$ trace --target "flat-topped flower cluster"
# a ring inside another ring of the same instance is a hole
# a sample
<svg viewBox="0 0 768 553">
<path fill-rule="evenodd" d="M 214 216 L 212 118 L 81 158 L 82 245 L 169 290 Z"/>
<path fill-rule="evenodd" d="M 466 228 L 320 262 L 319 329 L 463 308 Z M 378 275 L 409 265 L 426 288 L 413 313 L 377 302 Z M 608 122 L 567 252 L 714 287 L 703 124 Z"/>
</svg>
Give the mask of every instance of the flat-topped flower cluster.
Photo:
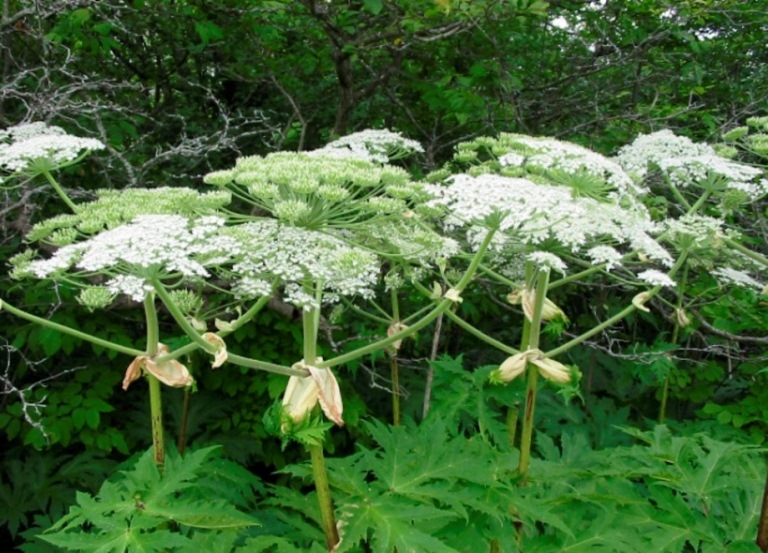
<svg viewBox="0 0 768 553">
<path fill-rule="evenodd" d="M 524 177 L 536 182 L 569 186 L 576 195 L 617 203 L 625 207 L 643 210 L 640 198 L 648 191 L 643 185 L 633 180 L 616 161 L 576 144 L 545 137 L 536 137 L 502 132 L 498 137 L 483 137 L 458 144 L 454 160 L 459 166 L 471 165 L 466 172 L 473 175 L 489 172 L 512 177 Z"/>
<path fill-rule="evenodd" d="M 284 225 L 273 219 L 265 219 L 227 228 L 225 234 L 234 238 L 240 247 L 231 267 L 233 290 L 239 297 L 254 298 L 271 294 L 275 277 L 285 286 L 283 300 L 302 309 L 319 308 L 320 304 L 318 290 L 322 291 L 322 303 L 337 301 L 339 296 L 356 296 L 370 298 L 379 279 L 380 262 L 374 254 L 353 246 L 330 234 L 303 228 Z"/>
<path fill-rule="evenodd" d="M 410 155 L 416 152 L 424 152 L 422 145 L 417 141 L 403 137 L 400 133 L 387 130 L 377 130 L 367 129 L 335 140 L 320 149 L 310 152 L 310 154 L 322 157 L 348 157 L 370 162 L 387 163 Z"/>
<path fill-rule="evenodd" d="M 474 176 L 462 174 L 449 178 L 446 186 L 435 186 L 430 189 L 435 196 L 429 205 L 446 207 L 444 222 L 447 228 L 466 227 L 469 243 L 477 247 L 490 229 L 499 230 L 492 243 L 492 249 L 501 250 L 508 248 L 522 250 L 527 247 L 539 248 L 541 244 L 556 244 L 576 255 L 583 251 L 594 261 L 600 260 L 612 267 L 620 263 L 623 256 L 614 246 L 624 244 L 667 266 L 671 265 L 672 256 L 650 236 L 659 229 L 643 212 L 624 209 L 618 205 L 584 197 L 575 197 L 569 187 L 538 184 L 523 178 L 513 178 L 490 174 Z"/>
<path fill-rule="evenodd" d="M 78 162 L 90 152 L 103 149 L 105 145 L 96 139 L 82 138 L 69 135 L 62 128 L 38 122 L 14 126 L 0 132 L 0 169 L 12 175 L 19 174 L 31 176 L 50 171 Z M 0 184 L 4 179 L 0 178 Z"/>
<path fill-rule="evenodd" d="M 762 169 L 734 161 L 718 155 L 714 148 L 706 144 L 695 143 L 686 137 L 678 136 L 668 130 L 662 130 L 654 133 L 640 136 L 631 144 L 621 148 L 616 160 L 625 170 L 639 178 L 644 178 L 651 171 L 660 170 L 676 188 L 688 188 L 695 185 L 701 187 L 714 178 L 722 180 L 724 189 L 730 189 L 739 191 L 746 195 L 750 200 L 754 200 L 768 193 L 768 182 Z"/>
<path fill-rule="evenodd" d="M 552 139 L 505 133 L 460 144 L 441 184 L 414 182 L 406 170 L 386 163 L 394 156 L 421 151 L 420 145 L 390 131 L 362 131 L 313 152 L 241 157 L 231 169 L 207 174 L 204 181 L 220 188 L 207 194 L 181 188 L 97 192 L 97 199 L 77 205 L 74 213 L 51 218 L 36 225 L 27 238 L 61 247 L 47 260 L 33 260 L 31 254 L 19 256 L 13 275 L 46 278 L 105 275 L 109 291 L 140 299 L 150 288 L 152 279 L 206 279 L 214 271 L 239 298 L 254 298 L 270 294 L 280 285 L 288 302 L 308 310 L 347 294 L 370 298 L 380 278 L 382 258 L 424 266 L 459 255 L 462 241 L 474 252 L 490 230 L 497 231 L 490 248 L 563 272 L 573 260 L 610 271 L 631 259 L 647 259 L 670 268 L 674 257 L 661 243 L 686 252 L 711 250 L 725 234 L 720 219 L 694 216 L 654 224 L 641 201 L 648 190 L 643 180 L 653 168 L 661 168 L 680 186 L 716 174 L 745 194 L 760 195 L 767 185 L 759 170 L 715 156 L 714 150 L 664 131 L 641 137 L 613 160 L 577 145 Z M 0 160 L 28 147 L 27 165 L 4 163 L 6 170 L 28 170 L 29 161 L 43 157 L 61 165 L 103 146 L 95 140 L 70 138 L 61 128 L 31 123 L 0 132 Z M 671 286 L 674 280 L 646 264 L 636 278 L 651 285 Z M 232 198 L 251 204 L 257 215 L 230 212 Z M 52 147 L 60 140 L 70 143 L 69 149 Z M 435 232 L 434 219 L 446 233 Z M 462 229 L 462 240 L 451 233 Z"/>
<path fill-rule="evenodd" d="M 187 188 L 173 187 L 160 187 L 151 189 L 97 190 L 95 200 L 78 204 L 76 212 L 52 217 L 34 225 L 26 237 L 30 241 L 41 241 L 60 246 L 69 244 L 80 238 L 131 222 L 139 215 L 156 214 L 174 214 L 186 217 L 194 217 L 219 213 L 221 209 L 231 202 L 231 194 L 225 190 L 219 190 L 203 193 Z"/>
<path fill-rule="evenodd" d="M 129 223 L 100 233 L 86 240 L 61 247 L 48 259 L 30 261 L 16 268 L 16 276 L 30 275 L 39 278 L 60 278 L 66 271 L 75 270 L 81 277 L 102 274 L 111 276 L 105 285 L 116 293 L 123 293 L 138 301 L 142 300 L 153 279 L 179 278 L 200 279 L 211 276 L 206 267 L 226 262 L 240 251 L 240 244 L 235 240 L 219 232 L 226 221 L 221 217 L 209 216 L 194 219 L 168 214 L 162 215 L 138 215 Z"/>
</svg>

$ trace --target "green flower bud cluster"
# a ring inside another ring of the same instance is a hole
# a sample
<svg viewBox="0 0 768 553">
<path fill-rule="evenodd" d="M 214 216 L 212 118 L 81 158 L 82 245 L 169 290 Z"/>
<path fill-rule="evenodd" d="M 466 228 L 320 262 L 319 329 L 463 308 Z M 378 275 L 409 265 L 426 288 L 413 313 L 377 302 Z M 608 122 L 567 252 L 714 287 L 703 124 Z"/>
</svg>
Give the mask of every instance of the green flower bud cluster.
<svg viewBox="0 0 768 553">
<path fill-rule="evenodd" d="M 29 241 L 43 241 L 58 246 L 62 246 L 74 243 L 79 237 L 95 234 L 106 229 L 111 229 L 132 221 L 137 215 L 154 214 L 174 214 L 190 217 L 213 214 L 231 202 L 231 194 L 224 190 L 202 193 L 186 188 L 161 187 L 153 189 L 126 189 L 121 191 L 105 189 L 96 191 L 97 199 L 93 201 L 79 204 L 75 213 L 59 215 L 36 224 L 27 236 Z"/>
<path fill-rule="evenodd" d="M 428 198 L 421 184 L 414 183 L 404 169 L 351 156 L 332 155 L 324 150 L 306 153 L 279 152 L 262 157 L 252 156 L 239 158 L 234 168 L 227 171 L 217 171 L 204 176 L 205 183 L 231 189 L 237 197 L 251 204 L 259 210 L 270 214 L 283 223 L 293 226 L 314 229 L 344 228 L 353 232 L 362 228 L 370 229 L 388 221 L 399 221 L 411 210 L 424 203 Z"/>
</svg>

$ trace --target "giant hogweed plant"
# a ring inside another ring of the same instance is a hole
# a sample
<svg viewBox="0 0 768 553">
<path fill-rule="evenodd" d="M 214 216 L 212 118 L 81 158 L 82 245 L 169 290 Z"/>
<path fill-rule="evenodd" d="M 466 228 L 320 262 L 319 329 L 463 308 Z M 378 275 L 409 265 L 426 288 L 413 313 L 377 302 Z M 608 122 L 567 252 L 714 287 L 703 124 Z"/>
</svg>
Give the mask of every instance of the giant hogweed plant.
<svg viewBox="0 0 768 553">
<path fill-rule="evenodd" d="M 527 382 L 515 475 L 525 482 L 531 465 L 536 397 L 542 378 L 577 392 L 578 370 L 555 359 L 647 304 L 662 289 L 674 287 L 691 253 L 690 248 L 666 248 L 653 237 L 673 234 L 651 218 L 640 200 L 647 191 L 614 162 L 577 146 L 552 140 L 509 135 L 461 144 L 453 163 L 431 178 L 434 184 L 417 183 L 387 160 L 418 149 L 419 145 L 388 132 L 364 132 L 314 152 L 241 158 L 233 168 L 208 174 L 204 181 L 218 189 L 206 194 L 178 188 L 100 192 L 95 200 L 79 204 L 69 199 L 52 174 L 59 167 L 76 162 L 99 145 L 69 137 L 56 128 L 27 124 L 5 134 L 10 143 L 0 148 L 0 164 L 15 178 L 45 177 L 72 212 L 38 223 L 28 237 L 56 250 L 46 258 L 31 250 L 14 257 L 13 277 L 51 279 L 82 288 L 78 300 L 86 309 L 101 309 L 123 296 L 143 306 L 146 328 L 144 347 L 128 347 L 40 318 L 4 301 L 1 307 L 8 312 L 132 357 L 124 376 L 124 389 L 140 378 L 148 380 L 153 438 L 152 458 L 161 482 L 179 467 L 166 467 L 161 413 L 162 385 L 190 387 L 195 378 L 178 359 L 198 349 L 211 355 L 213 369 L 228 364 L 290 375 L 283 400 L 264 421 L 284 438 L 302 442 L 309 450 L 320 524 L 328 550 L 345 549 L 365 537 L 372 520 L 362 520 L 345 542 L 345 521 L 336 517 L 322 442 L 331 423 L 343 425 L 343 405 L 333 368 L 385 348 L 395 357 L 399 342 L 443 316 L 509 356 L 491 376 L 498 383 L 524 376 Z M 290 368 L 239 355 L 227 349 L 226 336 L 252 319 L 275 293 L 302 312 L 303 346 L 300 359 Z M 547 297 L 552 289 L 607 280 L 628 297 L 626 308 L 556 347 L 542 351 L 541 332 L 549 320 L 565 325 L 566 315 Z M 521 306 L 522 340 L 515 348 L 463 321 L 454 308 L 479 274 L 499 284 L 510 303 Z M 341 301 L 387 325 L 386 337 L 339 355 L 322 357 L 319 333 L 323 310 Z M 90 550 L 77 536 L 86 528 L 98 528 L 81 508 L 55 526 L 50 540 L 73 549 Z M 433 307 L 411 314 L 399 313 L 397 293 L 410 286 L 434 302 Z M 207 290 L 229 295 L 228 313 L 237 312 L 236 318 L 200 317 Z M 161 342 L 158 305 L 190 341 L 172 351 Z M 166 528 L 168 518 L 146 518 L 131 540 L 156 540 L 150 529 Z M 377 295 L 383 266 L 390 311 L 378 304 Z M 710 195 L 691 204 L 675 196 L 692 216 Z M 233 526 L 254 524 L 232 516 Z M 418 519 L 423 511 L 417 508 L 408 517 Z M 143 509 L 140 499 L 128 509 Z M 109 516 L 97 509 L 88 516 Z M 318 405 L 329 422 L 316 415 Z M 489 546 L 501 547 L 496 537 Z"/>
</svg>

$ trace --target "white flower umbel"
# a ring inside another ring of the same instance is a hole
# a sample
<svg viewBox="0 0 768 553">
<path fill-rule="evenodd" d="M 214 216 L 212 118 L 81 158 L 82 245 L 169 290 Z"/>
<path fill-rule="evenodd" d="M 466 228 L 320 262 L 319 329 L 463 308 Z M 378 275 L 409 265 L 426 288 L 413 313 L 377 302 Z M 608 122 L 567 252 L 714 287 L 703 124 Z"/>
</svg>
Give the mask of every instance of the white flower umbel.
<svg viewBox="0 0 768 553">
<path fill-rule="evenodd" d="M 49 242 L 54 232 L 60 235 L 62 230 L 73 230 L 66 235 L 70 237 L 69 242 L 58 240 L 55 245 L 65 245 L 73 242 L 79 236 L 88 235 L 119 226 L 129 222 L 139 215 L 152 214 L 173 214 L 188 217 L 211 215 L 231 201 L 231 194 L 224 190 L 203 193 L 187 188 L 160 187 L 151 189 L 134 189 L 118 190 L 104 189 L 96 191 L 97 200 L 78 204 L 77 213 L 59 215 L 36 224 L 27 236 L 30 241 L 44 240 Z"/>
<path fill-rule="evenodd" d="M 765 290 L 765 285 L 759 282 L 747 273 L 743 271 L 738 270 L 728 267 L 723 267 L 712 270 L 712 273 L 721 284 L 728 284 L 737 286 L 743 288 L 748 288 L 760 291 Z"/>
<path fill-rule="evenodd" d="M 704 144 L 698 144 L 685 137 L 677 136 L 670 130 L 663 130 L 651 134 L 639 136 L 633 143 L 620 149 L 616 161 L 627 171 L 640 179 L 645 178 L 649 171 L 657 169 L 667 176 L 671 184 L 681 189 L 694 185 L 703 186 L 711 176 L 722 178 L 727 188 L 740 191 L 753 200 L 768 193 L 768 181 L 763 177 L 763 170 L 719 156 L 711 146 Z"/>
<path fill-rule="evenodd" d="M 486 174 L 480 176 L 458 175 L 451 178 L 448 186 L 430 188 L 435 197 L 429 204 L 448 210 L 444 220 L 447 227 L 468 227 L 468 238 L 472 247 L 476 247 L 491 227 L 499 230 L 492 245 L 495 250 L 524 245 L 529 246 L 554 242 L 576 254 L 582 250 L 600 244 L 628 244 L 646 255 L 667 265 L 671 264 L 671 255 L 648 235 L 657 228 L 643 212 L 621 208 L 617 205 L 583 197 L 574 197 L 569 187 L 537 184 L 527 179 L 502 177 L 498 175 Z"/>
<path fill-rule="evenodd" d="M 621 261 L 623 257 L 621 253 L 613 247 L 604 245 L 599 245 L 587 250 L 586 255 L 596 264 L 606 264 L 605 271 L 609 271 L 615 267 L 621 265 Z"/>
<path fill-rule="evenodd" d="M 666 274 L 660 271 L 652 269 L 650 269 L 640 273 L 637 275 L 640 280 L 654 286 L 671 287 L 675 287 L 676 283 Z"/>
<path fill-rule="evenodd" d="M 423 147 L 418 142 L 404 137 L 399 133 L 387 130 L 368 130 L 357 132 L 333 141 L 322 148 L 308 153 L 312 155 L 335 157 L 348 157 L 373 162 L 384 163 L 405 157 L 415 152 L 424 152 Z"/>
<path fill-rule="evenodd" d="M 225 221 L 218 217 L 210 216 L 192 220 L 176 215 L 142 215 L 135 218 L 133 222 L 102 232 L 87 240 L 60 248 L 49 259 L 33 261 L 25 265 L 25 273 L 38 278 L 56 278 L 66 271 L 74 269 L 82 276 L 101 274 L 111 277 L 105 284 L 111 293 L 123 293 L 138 301 L 143 300 L 150 279 L 171 277 L 175 279 L 182 277 L 197 279 L 210 276 L 207 267 L 224 263 L 239 253 L 240 244 L 233 238 L 219 234 Z"/>
<path fill-rule="evenodd" d="M 6 130 L 0 136 L 0 168 L 11 174 L 19 174 L 31 176 L 50 171 L 76 163 L 92 151 L 104 149 L 104 145 L 98 140 L 67 135 L 61 128 L 40 123 L 33 123 L 16 126 Z"/>
<path fill-rule="evenodd" d="M 527 255 L 527 260 L 532 262 L 538 269 L 553 270 L 565 275 L 566 269 L 566 265 L 564 261 L 557 256 L 549 252 L 535 251 Z"/>
<path fill-rule="evenodd" d="M 43 122 L 33 122 L 31 123 L 25 123 L 10 127 L 6 129 L 0 130 L 0 142 L 18 142 L 42 135 L 67 135 L 66 131 L 60 127 L 47 124 Z"/>
<path fill-rule="evenodd" d="M 616 202 L 627 207 L 643 210 L 637 198 L 648 191 L 637 183 L 614 161 L 579 145 L 550 138 L 507 133 L 502 133 L 497 137 L 481 137 L 473 141 L 459 144 L 455 160 L 479 161 L 486 164 L 491 171 L 510 176 L 525 176 L 544 183 L 570 186 L 576 195 Z M 490 160 L 484 158 L 491 156 Z"/>
<path fill-rule="evenodd" d="M 240 252 L 232 268 L 235 293 L 248 298 L 262 295 L 270 289 L 265 285 L 277 277 L 285 287 L 285 300 L 302 309 L 318 308 L 317 299 L 303 290 L 303 284 L 311 283 L 323 289 L 327 300 L 331 301 L 339 296 L 354 296 L 371 297 L 379 275 L 379 263 L 376 257 L 369 252 L 348 245 L 341 240 L 326 233 L 282 225 L 274 220 L 268 219 L 248 223 L 227 229 L 227 234 L 241 243 Z"/>
<path fill-rule="evenodd" d="M 673 245 L 679 250 L 684 250 L 690 252 L 695 252 L 706 255 L 712 254 L 723 246 L 722 240 L 725 235 L 723 220 L 706 216 L 694 215 L 686 215 L 678 219 L 670 219 L 665 221 L 663 225 L 665 229 L 660 239 Z"/>
</svg>

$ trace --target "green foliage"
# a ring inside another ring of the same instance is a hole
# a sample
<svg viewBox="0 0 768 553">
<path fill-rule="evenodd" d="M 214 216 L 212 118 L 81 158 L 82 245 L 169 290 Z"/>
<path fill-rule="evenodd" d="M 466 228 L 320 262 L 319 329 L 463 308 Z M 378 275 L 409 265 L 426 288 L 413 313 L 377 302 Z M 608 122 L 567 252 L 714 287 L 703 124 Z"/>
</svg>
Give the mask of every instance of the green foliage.
<svg viewBox="0 0 768 553">
<path fill-rule="evenodd" d="M 407 550 L 444 552 L 484 550 L 497 538 L 505 551 L 654 551 L 758 551 L 752 540 L 759 512 L 765 464 L 761 451 L 753 446 L 717 441 L 705 435 L 675 436 L 663 425 L 649 432 L 626 430 L 638 444 L 593 450 L 585 434 L 563 430 L 559 448 L 546 434 L 539 434 L 538 447 L 543 459 L 533 461 L 529 482 L 520 487 L 515 471 L 515 454 L 502 453 L 479 436 L 453 435 L 445 419 L 436 415 L 420 425 L 409 422 L 398 428 L 374 422 L 367 426 L 377 445 L 345 458 L 330 459 L 328 465 L 343 538 L 339 551 L 370 551 L 385 553 Z M 278 551 L 286 550 L 288 535 L 296 548 L 317 536 L 315 527 L 306 524 L 318 516 L 311 497 L 283 488 L 274 490 L 271 503 L 282 508 L 282 520 L 292 528 L 279 538 L 259 538 L 260 545 L 274 544 Z M 308 466 L 291 466 L 290 473 L 303 478 L 311 476 Z"/>
<path fill-rule="evenodd" d="M 48 542 L 71 551 L 125 552 L 137 550 L 146 551 L 185 551 L 197 546 L 198 540 L 211 540 L 214 550 L 223 548 L 228 538 L 210 537 L 209 533 L 217 534 L 258 524 L 255 518 L 237 509 L 253 498 L 253 489 L 260 486 L 257 480 L 231 463 L 225 462 L 214 454 L 215 447 L 187 453 L 184 457 L 174 454 L 167 455 L 164 469 L 157 468 L 151 451 L 146 452 L 105 482 L 97 494 L 77 493 L 77 504 L 62 518 L 39 537 Z"/>
<path fill-rule="evenodd" d="M 59 518 L 65 513 L 65 509 L 75 498 L 75 489 L 96 490 L 101 483 L 117 464 L 103 457 L 101 453 L 94 451 L 80 452 L 74 455 L 63 455 L 24 449 L 24 451 L 7 451 L 0 474 L 0 526 L 6 526 L 12 536 L 16 535 L 20 529 L 31 526 L 35 516 L 46 512 L 50 517 Z"/>
<path fill-rule="evenodd" d="M 509 447 L 509 431 L 505 414 L 507 410 L 514 409 L 524 402 L 524 388 L 522 380 L 514 381 L 506 386 L 491 385 L 489 381 L 490 373 L 499 367 L 495 365 L 482 366 L 474 370 L 467 370 L 463 365 L 463 357 L 453 358 L 445 356 L 431 363 L 434 370 L 434 394 L 431 402 L 430 417 L 451 421 L 457 425 L 457 431 L 467 435 L 476 435 L 504 450 Z"/>
</svg>

